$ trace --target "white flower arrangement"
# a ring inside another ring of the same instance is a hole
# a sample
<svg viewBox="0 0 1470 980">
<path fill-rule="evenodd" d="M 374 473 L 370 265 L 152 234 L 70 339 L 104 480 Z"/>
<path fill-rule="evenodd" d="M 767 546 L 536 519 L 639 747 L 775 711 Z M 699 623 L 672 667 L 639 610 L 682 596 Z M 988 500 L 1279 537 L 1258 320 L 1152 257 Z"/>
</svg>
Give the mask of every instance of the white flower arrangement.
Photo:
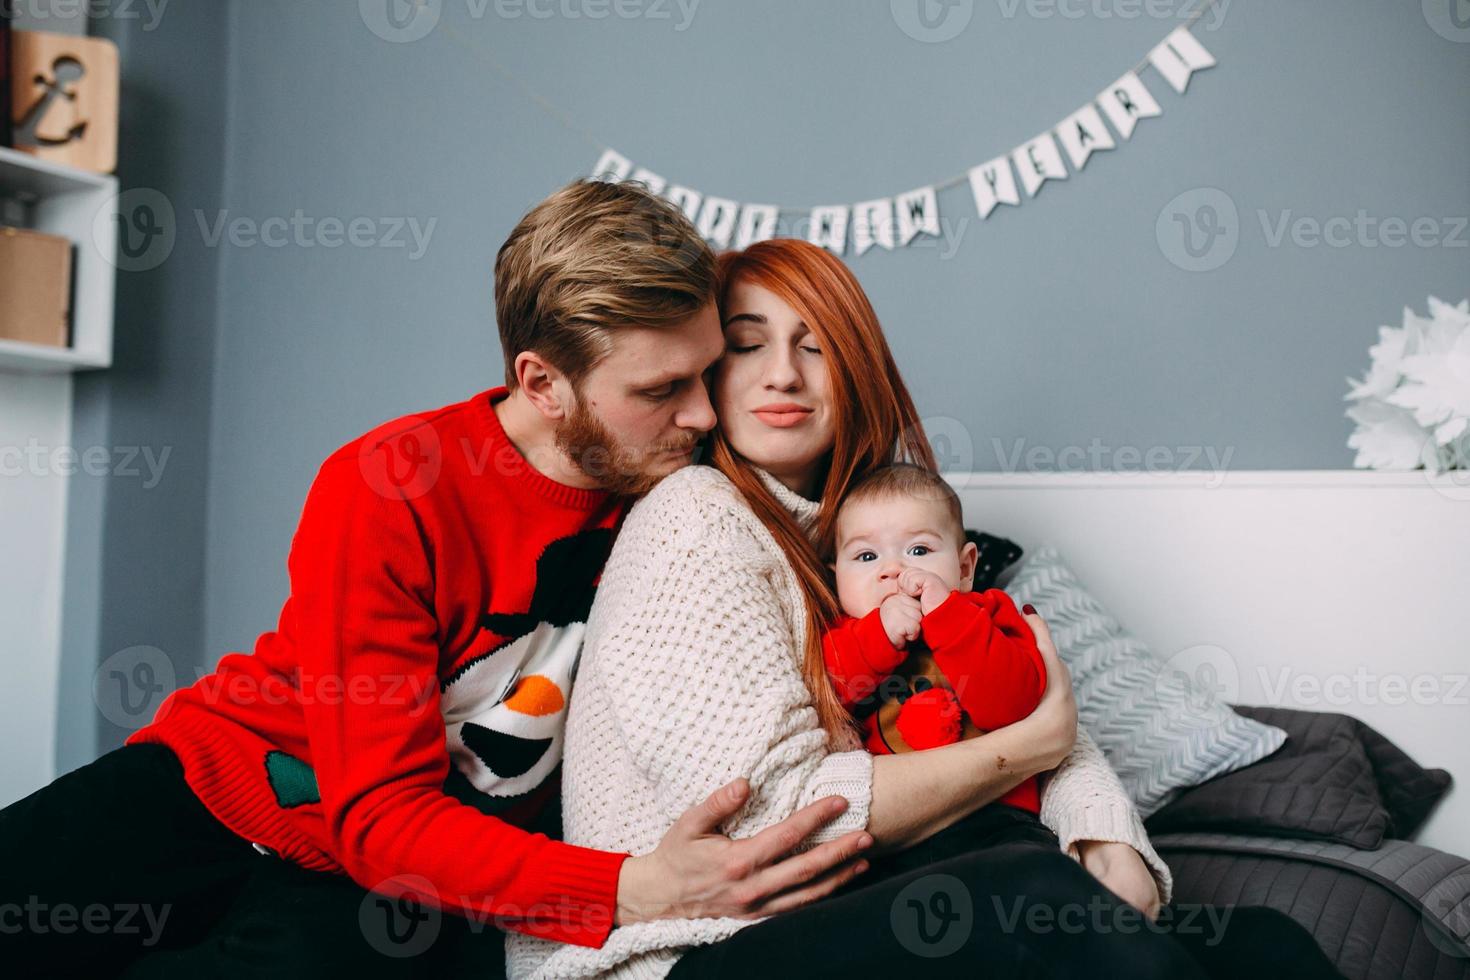
<svg viewBox="0 0 1470 980">
<path fill-rule="evenodd" d="M 1430 296 L 1428 318 L 1421 317 L 1405 307 L 1402 328 L 1380 327 L 1380 342 L 1370 348 L 1371 364 L 1365 379 L 1347 379 L 1351 389 L 1344 399 L 1353 402 L 1345 414 L 1358 425 L 1346 444 L 1357 451 L 1355 467 L 1408 470 L 1423 468 L 1433 473 L 1470 469 L 1470 299 L 1454 307 Z"/>
</svg>

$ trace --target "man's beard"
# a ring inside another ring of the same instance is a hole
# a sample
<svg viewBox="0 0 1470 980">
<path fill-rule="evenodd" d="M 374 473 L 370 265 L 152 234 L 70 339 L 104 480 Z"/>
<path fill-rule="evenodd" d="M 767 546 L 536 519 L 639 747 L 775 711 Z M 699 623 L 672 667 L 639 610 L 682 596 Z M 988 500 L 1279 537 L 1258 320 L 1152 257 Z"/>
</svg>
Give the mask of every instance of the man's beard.
<svg viewBox="0 0 1470 980">
<path fill-rule="evenodd" d="M 622 495 L 640 495 L 653 488 L 668 472 L 648 472 L 647 467 L 650 462 L 663 458 L 665 449 L 692 449 L 697 443 L 697 437 L 672 445 L 662 445 L 644 449 L 622 445 L 580 398 L 565 421 L 556 427 L 555 444 L 581 472 L 597 481 L 601 489 Z"/>
</svg>

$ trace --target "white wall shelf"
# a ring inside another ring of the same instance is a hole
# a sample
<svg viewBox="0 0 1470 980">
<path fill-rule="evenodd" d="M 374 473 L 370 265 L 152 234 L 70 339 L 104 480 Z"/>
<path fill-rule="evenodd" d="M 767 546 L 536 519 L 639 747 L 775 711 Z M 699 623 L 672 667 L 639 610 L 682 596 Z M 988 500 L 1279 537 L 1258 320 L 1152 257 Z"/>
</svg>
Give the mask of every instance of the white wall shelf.
<svg viewBox="0 0 1470 980">
<path fill-rule="evenodd" d="M 118 184 L 115 176 L 93 173 L 45 161 L 10 148 L 0 147 L 0 197 L 13 199 L 22 206 L 25 227 L 69 238 L 75 245 L 72 342 L 67 348 L 0 339 L 0 371 L 53 373 L 110 367 L 112 359 L 113 322 L 117 240 L 111 217 L 98 219 L 103 210 L 112 212 Z M 108 223 L 105 235 L 94 234 L 94 227 L 100 219 Z"/>
</svg>

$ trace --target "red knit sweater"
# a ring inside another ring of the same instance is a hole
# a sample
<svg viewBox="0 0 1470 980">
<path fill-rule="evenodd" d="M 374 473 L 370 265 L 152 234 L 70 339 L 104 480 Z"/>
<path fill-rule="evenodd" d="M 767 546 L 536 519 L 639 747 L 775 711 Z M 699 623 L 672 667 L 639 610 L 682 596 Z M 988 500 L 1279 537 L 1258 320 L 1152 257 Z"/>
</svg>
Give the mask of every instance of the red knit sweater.
<svg viewBox="0 0 1470 980">
<path fill-rule="evenodd" d="M 275 630 L 259 635 L 253 654 L 228 653 L 213 672 L 167 698 L 152 723 L 126 740 L 167 744 L 182 761 L 188 783 L 209 810 L 232 831 L 310 869 L 347 874 L 364 887 L 396 894 L 412 890 L 431 905 L 544 938 L 599 947 L 611 931 L 620 867 L 627 856 L 573 846 L 524 829 L 559 785 L 561 738 L 571 670 L 593 592 L 628 500 L 554 482 L 531 467 L 512 446 L 491 406 L 507 394 L 502 386 L 440 409 L 391 421 L 339 448 L 322 464 L 308 493 L 287 561 L 291 589 Z"/>
<path fill-rule="evenodd" d="M 981 731 L 994 730 L 1024 718 L 1036 708 L 1045 689 L 1046 671 L 1034 635 L 1009 596 L 1000 589 L 977 592 L 955 592 L 921 619 L 921 638 L 952 688 L 962 710 Z M 882 624 L 880 606 L 861 618 L 845 617 L 822 634 L 824 661 L 840 700 L 849 708 L 870 695 L 908 658 L 908 651 L 894 648 Z M 1003 795 L 998 801 L 1038 813 L 1040 809 L 1039 782 L 1032 776 Z M 891 751 L 876 732 L 876 713 L 866 720 L 868 750 L 888 755 Z"/>
</svg>

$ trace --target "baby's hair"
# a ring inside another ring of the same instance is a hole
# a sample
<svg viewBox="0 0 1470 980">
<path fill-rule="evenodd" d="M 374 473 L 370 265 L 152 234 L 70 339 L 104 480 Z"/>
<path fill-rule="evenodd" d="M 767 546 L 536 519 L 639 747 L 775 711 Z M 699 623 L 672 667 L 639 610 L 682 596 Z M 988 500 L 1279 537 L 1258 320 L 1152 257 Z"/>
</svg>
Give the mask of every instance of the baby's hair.
<svg viewBox="0 0 1470 980">
<path fill-rule="evenodd" d="M 965 541 L 961 502 L 957 494 L 940 473 L 910 462 L 895 462 L 875 469 L 858 479 L 843 501 L 843 505 L 864 500 L 889 499 L 896 497 L 920 497 L 926 500 L 944 502 L 950 520 L 950 529 L 957 544 L 962 546 Z"/>
</svg>

